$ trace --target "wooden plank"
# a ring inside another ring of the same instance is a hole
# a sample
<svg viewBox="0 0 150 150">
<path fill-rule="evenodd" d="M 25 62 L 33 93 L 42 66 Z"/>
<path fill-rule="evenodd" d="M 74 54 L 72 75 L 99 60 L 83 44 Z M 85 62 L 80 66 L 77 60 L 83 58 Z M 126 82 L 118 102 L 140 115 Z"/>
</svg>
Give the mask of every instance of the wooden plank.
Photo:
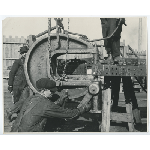
<svg viewBox="0 0 150 150">
<path fill-rule="evenodd" d="M 24 43 L 25 41 L 24 37 L 22 35 L 21 37 L 21 43 Z"/>
<path fill-rule="evenodd" d="M 101 128 L 101 132 L 109 132 L 110 130 L 110 110 L 111 96 L 111 89 L 109 88 L 105 90 L 103 90 L 102 95 L 102 121 Z"/>
<path fill-rule="evenodd" d="M 140 114 L 140 110 L 136 109 L 134 109 L 133 112 L 133 116 L 135 119 L 136 123 L 142 123 Z"/>
<path fill-rule="evenodd" d="M 30 35 L 27 37 L 29 41 L 29 47 L 33 46 L 31 45 L 37 40 L 32 36 L 34 35 Z"/>
<path fill-rule="evenodd" d="M 93 110 L 97 112 L 98 110 L 98 96 L 94 96 L 93 99 Z"/>
<path fill-rule="evenodd" d="M 96 50 L 92 49 L 69 49 L 68 52 L 68 54 L 85 54 L 92 53 L 96 53 Z M 53 54 L 60 53 L 64 53 L 65 55 L 66 51 L 67 50 L 57 50 L 51 53 Z"/>
<path fill-rule="evenodd" d="M 13 48 L 13 44 L 10 44 L 10 58 L 14 57 L 13 56 L 13 52 L 15 50 Z M 10 66 L 12 66 L 13 60 L 10 60 Z M 12 40 L 12 39 L 11 38 L 11 40 Z"/>
<path fill-rule="evenodd" d="M 131 104 L 126 104 L 126 112 L 130 114 L 131 114 L 131 119 L 133 120 L 132 106 Z M 135 131 L 134 127 L 133 122 L 129 123 L 128 124 L 129 130 L 130 132 L 134 132 Z"/>
<path fill-rule="evenodd" d="M 132 114 L 128 113 L 119 113 L 111 112 L 110 117 L 111 120 L 119 121 L 124 122 L 132 122 L 133 124 L 133 121 Z"/>
<path fill-rule="evenodd" d="M 3 78 L 9 77 L 9 74 L 10 70 L 3 69 Z"/>
<path fill-rule="evenodd" d="M 12 36 L 9 36 L 9 41 L 7 42 L 13 42 L 13 40 Z"/>
<path fill-rule="evenodd" d="M 6 42 L 8 41 L 4 42 L 2 43 L 4 44 L 26 44 L 23 42 L 24 43 L 20 42 L 20 40 L 19 38 L 19 42 Z M 7 39 L 7 38 L 6 37 L 6 39 Z"/>
<path fill-rule="evenodd" d="M 5 58 L 5 49 L 6 45 L 4 43 L 3 45 L 3 58 Z M 6 69 L 6 60 L 3 60 L 3 69 Z"/>
<path fill-rule="evenodd" d="M 15 60 L 19 58 L 17 58 L 3 58 L 3 60 Z"/>
<path fill-rule="evenodd" d="M 3 36 L 3 42 L 6 42 L 6 38 L 7 37 Z"/>
<path fill-rule="evenodd" d="M 66 81 L 61 81 L 61 86 L 80 86 L 78 85 L 83 86 L 88 86 L 92 83 L 91 82 L 90 80 L 70 80 Z M 59 86 L 59 83 L 58 84 Z"/>
<path fill-rule="evenodd" d="M 5 44 L 6 48 L 5 46 L 5 57 L 8 58 L 9 58 L 9 45 L 7 44 Z M 6 61 L 6 69 L 9 65 L 9 61 Z"/>
</svg>

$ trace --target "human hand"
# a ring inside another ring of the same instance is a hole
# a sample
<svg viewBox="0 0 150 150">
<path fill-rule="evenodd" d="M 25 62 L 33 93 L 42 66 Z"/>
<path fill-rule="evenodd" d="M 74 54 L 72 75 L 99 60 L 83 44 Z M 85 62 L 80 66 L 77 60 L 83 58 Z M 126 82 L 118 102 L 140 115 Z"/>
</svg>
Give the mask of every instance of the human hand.
<svg viewBox="0 0 150 150">
<path fill-rule="evenodd" d="M 13 91 L 13 87 L 12 86 L 8 86 L 8 91 L 11 93 Z"/>
</svg>

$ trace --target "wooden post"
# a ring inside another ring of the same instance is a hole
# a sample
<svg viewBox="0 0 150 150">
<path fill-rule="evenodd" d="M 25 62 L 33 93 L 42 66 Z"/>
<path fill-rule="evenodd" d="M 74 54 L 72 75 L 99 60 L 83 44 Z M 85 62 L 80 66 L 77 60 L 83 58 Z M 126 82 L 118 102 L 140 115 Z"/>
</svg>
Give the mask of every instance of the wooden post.
<svg viewBox="0 0 150 150">
<path fill-rule="evenodd" d="M 133 119 L 132 106 L 131 104 L 126 104 L 126 112 L 130 114 L 133 121 Z M 128 122 L 129 131 L 132 132 L 136 131 L 134 129 L 134 127 L 133 122 Z"/>
<path fill-rule="evenodd" d="M 101 132 L 109 132 L 110 130 L 110 108 L 111 104 L 110 106 L 111 102 L 111 89 L 109 88 L 105 90 L 102 92 L 102 119 Z"/>
<path fill-rule="evenodd" d="M 93 99 L 93 109 L 96 113 L 98 110 L 98 96 L 94 96 Z"/>
<path fill-rule="evenodd" d="M 136 109 L 134 109 L 133 112 L 133 116 L 135 119 L 136 123 L 142 123 L 140 115 L 140 110 Z"/>
<path fill-rule="evenodd" d="M 27 37 L 29 41 L 29 49 L 32 45 L 36 40 L 35 36 L 31 35 L 30 35 Z"/>
</svg>

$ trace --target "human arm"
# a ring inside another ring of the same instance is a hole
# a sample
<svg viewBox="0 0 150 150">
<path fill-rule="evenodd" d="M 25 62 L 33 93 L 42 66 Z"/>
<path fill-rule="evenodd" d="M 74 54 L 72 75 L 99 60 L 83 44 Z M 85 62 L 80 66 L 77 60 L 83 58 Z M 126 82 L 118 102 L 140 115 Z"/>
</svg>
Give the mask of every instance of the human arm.
<svg viewBox="0 0 150 150">
<path fill-rule="evenodd" d="M 61 97 L 56 101 L 54 103 L 59 106 L 63 106 L 64 105 L 66 100 L 67 100 L 67 96 L 62 96 L 64 97 Z"/>
<path fill-rule="evenodd" d="M 44 111 L 43 117 L 54 117 L 67 119 L 71 119 L 76 117 L 90 110 L 91 106 L 91 102 L 88 102 L 81 105 L 81 106 L 76 109 L 66 109 L 68 108 L 64 109 L 64 108 L 57 105 L 53 103 L 52 103 L 49 105 L 47 105 Z"/>
<path fill-rule="evenodd" d="M 65 90 L 62 90 L 64 91 L 60 91 L 62 92 L 57 95 L 59 95 L 59 99 L 57 99 L 54 103 L 62 107 L 62 105 L 63 107 L 68 98 L 68 92 L 67 94 Z M 56 92 L 56 94 L 57 94 L 57 93 Z"/>
</svg>

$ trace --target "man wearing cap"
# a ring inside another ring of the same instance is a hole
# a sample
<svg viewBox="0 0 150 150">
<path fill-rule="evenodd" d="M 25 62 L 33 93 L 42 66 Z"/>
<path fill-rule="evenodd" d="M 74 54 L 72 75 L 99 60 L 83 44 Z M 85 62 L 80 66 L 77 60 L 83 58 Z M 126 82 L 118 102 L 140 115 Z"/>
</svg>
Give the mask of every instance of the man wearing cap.
<svg viewBox="0 0 150 150">
<path fill-rule="evenodd" d="M 52 102 L 52 98 L 53 94 L 57 91 L 56 84 L 56 82 L 47 78 L 42 78 L 36 82 L 36 85 L 39 91 L 39 93 L 37 93 L 34 95 L 29 97 L 24 103 L 19 114 L 12 127 L 11 133 L 12 132 L 43 132 L 44 130 L 44 128 L 48 118 L 54 118 L 54 117 L 67 119 L 71 119 L 76 117 L 87 111 L 89 111 L 91 107 L 91 105 L 90 101 L 87 101 L 87 103 L 81 105 L 79 108 L 75 109 L 65 109 L 62 107 L 61 107 L 63 104 L 65 99 L 66 98 L 62 96 L 60 99 L 54 102 Z"/>
<path fill-rule="evenodd" d="M 14 103 L 18 102 L 20 98 L 22 99 L 26 99 L 29 95 L 29 89 L 27 85 L 27 82 L 25 77 L 23 65 L 24 63 L 26 54 L 28 50 L 28 47 L 27 46 L 23 46 L 22 48 L 21 46 L 19 53 L 20 51 L 21 57 L 22 58 L 15 60 L 15 61 L 12 66 L 11 71 L 9 72 L 8 89 L 13 95 L 14 99 Z"/>
</svg>

